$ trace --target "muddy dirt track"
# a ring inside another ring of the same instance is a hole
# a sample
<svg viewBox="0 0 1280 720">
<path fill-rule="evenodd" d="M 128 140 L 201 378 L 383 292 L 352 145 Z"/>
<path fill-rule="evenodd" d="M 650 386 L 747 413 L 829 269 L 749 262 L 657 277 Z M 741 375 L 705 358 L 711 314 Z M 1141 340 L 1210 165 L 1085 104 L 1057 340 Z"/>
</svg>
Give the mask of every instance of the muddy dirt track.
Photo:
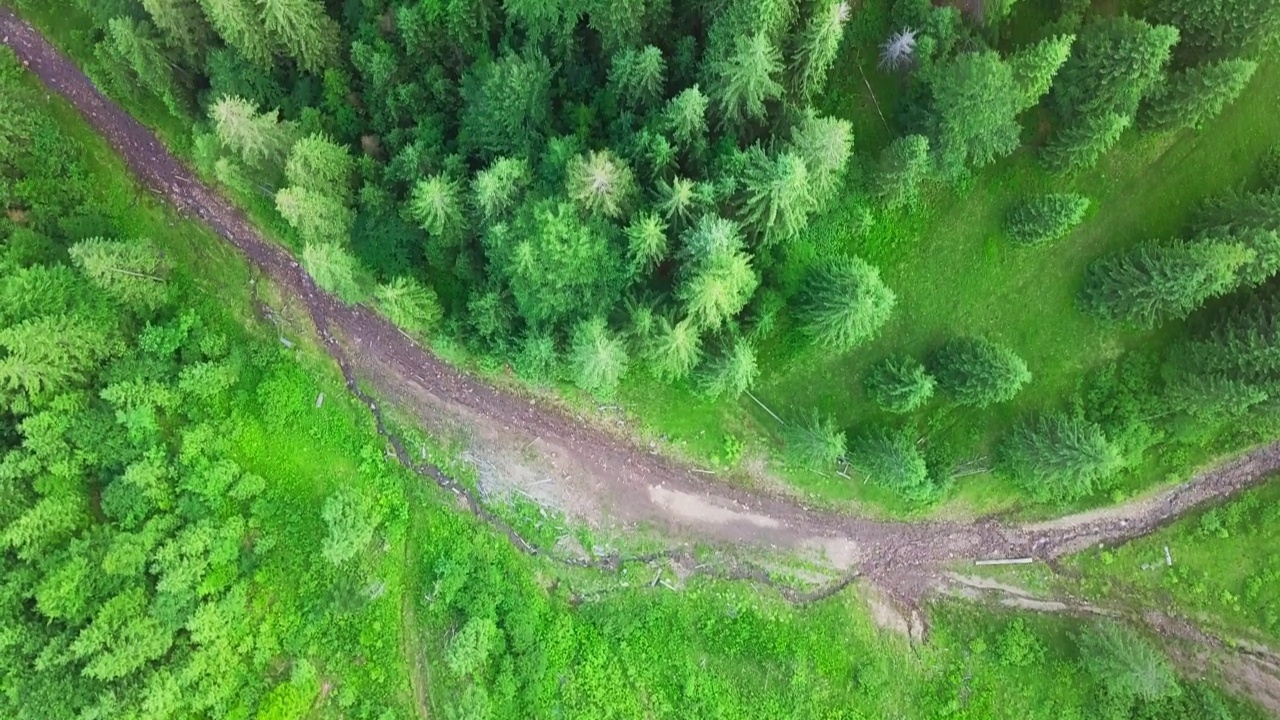
<svg viewBox="0 0 1280 720">
<path fill-rule="evenodd" d="M 1127 505 L 1032 525 L 1010 526 L 995 521 L 902 523 L 871 520 L 809 510 L 793 500 L 715 483 L 708 477 L 571 416 L 547 403 L 494 388 L 447 365 L 368 309 L 343 305 L 318 289 L 289 253 L 264 238 L 231 203 L 199 181 L 150 131 L 101 94 L 78 68 L 7 8 L 0 8 L 0 37 L 50 90 L 66 97 L 115 148 L 146 187 L 215 230 L 291 296 L 304 304 L 319 334 L 354 390 L 357 377 L 436 433 L 462 435 L 484 486 L 514 489 L 581 520 L 622 532 L 640 528 L 683 543 L 700 541 L 798 553 L 838 571 L 854 570 L 892 586 L 909 577 L 926 576 L 953 561 L 1017 557 L 1049 559 L 1098 543 L 1116 543 L 1146 533 L 1197 506 L 1224 498 L 1259 482 L 1280 467 L 1280 444 L 1265 446 L 1206 471 L 1189 482 Z M 436 468 L 418 468 L 446 486 L 449 482 Z M 382 427 L 377 403 L 359 393 Z"/>
</svg>

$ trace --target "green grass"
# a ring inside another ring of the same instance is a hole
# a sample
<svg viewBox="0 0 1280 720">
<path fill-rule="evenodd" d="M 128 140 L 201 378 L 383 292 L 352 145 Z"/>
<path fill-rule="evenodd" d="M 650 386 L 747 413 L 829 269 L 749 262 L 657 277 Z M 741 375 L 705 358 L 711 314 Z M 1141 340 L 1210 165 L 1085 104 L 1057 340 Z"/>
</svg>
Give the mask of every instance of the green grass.
<svg viewBox="0 0 1280 720">
<path fill-rule="evenodd" d="M 1116 549 L 1087 551 L 1070 559 L 1065 568 L 1081 575 L 1076 587 L 1088 597 L 1106 601 L 1170 608 L 1183 615 L 1208 619 L 1213 625 L 1247 637 L 1259 633 L 1270 643 L 1280 639 L 1280 598 L 1274 590 L 1280 585 L 1280 557 L 1275 550 L 1280 543 L 1280 483 L 1274 482 L 1248 492 L 1229 504 L 1192 515 L 1154 534 Z M 1168 567 L 1163 549 L 1167 546 L 1174 565 Z"/>
</svg>

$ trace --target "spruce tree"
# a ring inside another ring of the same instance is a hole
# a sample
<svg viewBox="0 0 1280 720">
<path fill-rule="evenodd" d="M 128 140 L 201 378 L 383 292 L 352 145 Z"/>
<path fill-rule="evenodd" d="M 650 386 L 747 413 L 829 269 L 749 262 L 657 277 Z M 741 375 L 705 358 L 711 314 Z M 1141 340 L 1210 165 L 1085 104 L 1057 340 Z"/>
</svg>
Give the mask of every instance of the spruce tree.
<svg viewBox="0 0 1280 720">
<path fill-rule="evenodd" d="M 741 311 L 746 305 L 759 283 L 759 278 L 752 267 L 751 258 L 744 250 L 741 235 L 736 225 L 730 221 L 709 215 L 699 219 L 698 224 L 683 234 L 684 245 L 681 255 L 680 280 L 677 289 L 677 297 L 684 303 L 686 314 L 704 329 L 717 329 Z"/>
<path fill-rule="evenodd" d="M 77 243 L 68 249 L 69 257 L 93 283 L 124 303 L 146 310 L 156 310 L 165 303 L 168 293 L 167 277 L 171 267 L 156 246 L 148 240 L 138 239 L 126 242 L 92 238 Z"/>
<path fill-rule="evenodd" d="M 684 90 L 669 100 L 664 113 L 665 126 L 675 142 L 687 151 L 706 142 L 708 98 L 702 93 L 698 86 L 695 85 Z"/>
<path fill-rule="evenodd" d="M 255 0 L 260 8 L 261 28 L 271 35 L 286 54 L 295 60 L 302 69 L 312 72 L 318 72 L 337 55 L 340 32 L 336 22 L 329 16 L 322 0 Z"/>
<path fill-rule="evenodd" d="M 941 167 L 949 175 L 955 175 L 967 168 L 981 168 L 1013 152 L 1020 144 L 1020 126 L 1017 121 L 1021 100 L 1010 66 L 993 51 L 961 53 L 933 70 L 928 79 L 932 102 L 932 132 Z"/>
<path fill-rule="evenodd" d="M 1084 118 L 1094 118 L 1110 114 L 1131 117 L 1136 113 L 1140 101 L 1162 81 L 1172 48 L 1179 38 L 1177 29 L 1170 26 L 1155 25 L 1127 16 L 1095 20 L 1081 31 L 1070 57 L 1058 73 L 1053 84 L 1053 104 L 1066 129 L 1076 125 Z"/>
<path fill-rule="evenodd" d="M 304 246 L 300 263 L 319 288 L 333 295 L 346 304 L 354 304 L 363 298 L 357 279 L 358 261 L 338 244 L 330 242 L 309 242 Z"/>
<path fill-rule="evenodd" d="M 670 382 L 681 380 L 687 377 L 698 364 L 702 354 L 700 333 L 698 327 L 688 319 L 673 323 L 665 317 L 660 317 L 647 349 L 647 356 L 653 372 L 659 379 Z"/>
<path fill-rule="evenodd" d="M 892 210 L 907 206 L 914 206 L 919 200 L 921 186 L 928 177 L 932 167 L 929 139 L 921 135 L 908 135 L 896 139 L 882 151 L 878 167 L 873 182 L 873 193 L 885 208 Z"/>
<path fill-rule="evenodd" d="M 637 108 L 648 108 L 659 102 L 663 98 L 666 79 L 666 62 L 659 48 L 650 45 L 640 49 L 625 49 L 614 55 L 609 74 L 609 79 L 624 106 Z"/>
<path fill-rule="evenodd" d="M 857 257 L 843 256 L 824 261 L 809 271 L 797 306 L 796 316 L 804 332 L 820 345 L 839 352 L 845 352 L 872 339 L 888 319 L 896 302 L 896 295 L 881 280 L 879 270 Z"/>
<path fill-rule="evenodd" d="M 566 174 L 566 192 L 585 213 L 610 218 L 618 218 L 624 214 L 635 192 L 635 183 L 631 169 L 607 150 L 593 151 L 585 156 L 579 155 L 570 162 Z"/>
<path fill-rule="evenodd" d="M 437 238 L 447 238 L 461 225 L 463 215 L 457 184 L 443 175 L 436 175 L 420 181 L 413 188 L 408 207 L 408 212 L 427 233 Z"/>
<path fill-rule="evenodd" d="M 749 121 L 760 121 L 765 118 L 767 102 L 780 98 L 783 88 L 776 79 L 782 69 L 781 55 L 766 33 L 757 32 L 737 37 L 731 52 L 724 57 L 712 60 L 710 66 L 710 94 L 724 123 L 734 125 Z"/>
<path fill-rule="evenodd" d="M 228 45 L 234 48 L 247 60 L 259 66 L 270 66 L 278 49 L 275 38 L 270 34 L 263 31 L 262 22 L 255 0 L 199 0 L 211 25 Z"/>
<path fill-rule="evenodd" d="M 161 100 L 172 115 L 183 118 L 188 112 L 185 100 L 181 98 L 174 74 L 174 63 L 166 54 L 150 23 L 136 21 L 123 17 L 110 19 L 106 31 L 106 37 L 98 46 L 96 54 L 112 73 L 117 81 L 119 91 L 131 94 L 135 86 L 140 86 Z"/>
<path fill-rule="evenodd" d="M 913 358 L 905 356 L 888 357 L 873 365 L 864 379 L 864 387 L 867 393 L 881 408 L 894 413 L 909 413 L 921 408 L 933 397 L 937 381 L 928 373 L 923 364 Z"/>
<path fill-rule="evenodd" d="M 924 500 L 934 493 L 929 481 L 927 465 L 916 438 L 905 430 L 896 430 L 882 427 L 865 431 L 854 436 L 850 441 L 847 455 L 849 465 L 874 483 L 890 490 L 910 500 Z"/>
<path fill-rule="evenodd" d="M 1113 147 L 1133 122 L 1132 116 L 1118 113 L 1103 113 L 1080 119 L 1052 136 L 1041 152 L 1041 160 L 1047 168 L 1055 172 L 1061 172 L 1092 167 L 1100 157 Z"/>
<path fill-rule="evenodd" d="M 791 131 L 790 148 L 803 160 L 808 173 L 811 192 L 817 202 L 822 203 L 834 196 L 842 180 L 853 149 L 852 125 L 846 120 L 819 116 L 810 109 Z"/>
<path fill-rule="evenodd" d="M 275 204 L 278 212 L 297 232 L 305 243 L 346 245 L 356 218 L 354 212 L 338 199 L 330 195 L 303 187 L 291 186 L 278 191 L 275 196 Z"/>
<path fill-rule="evenodd" d="M 1253 252 L 1236 242 L 1172 242 L 1168 243 L 1148 243 L 1096 260 L 1088 269 L 1080 298 L 1083 309 L 1101 319 L 1152 329 L 1167 320 L 1184 318 L 1208 299 L 1229 291 L 1239 283 L 1239 270 L 1253 259 Z"/>
<path fill-rule="evenodd" d="M 1120 455 L 1099 426 L 1076 415 L 1057 412 L 1045 414 L 1020 422 L 1000 444 L 997 454 L 997 466 L 1001 471 L 1020 485 L 1034 498 L 1043 502 L 1069 502 L 1086 496 L 1097 490 L 1097 484 L 1117 470 L 1121 463 Z"/>
<path fill-rule="evenodd" d="M 696 184 L 691 179 L 675 176 L 669 184 L 664 180 L 660 180 L 657 187 L 658 195 L 657 207 L 668 222 L 677 227 L 681 227 L 691 219 L 701 200 L 698 194 Z"/>
<path fill-rule="evenodd" d="M 1148 12 L 1157 21 L 1178 27 L 1183 37 L 1180 47 L 1180 54 L 1197 61 L 1206 57 L 1237 56 L 1271 46 L 1280 34 L 1280 4 L 1272 0 L 1162 0 L 1151 5 Z"/>
<path fill-rule="evenodd" d="M 931 355 L 928 365 L 931 374 L 936 378 L 938 389 L 950 396 L 957 403 L 981 408 L 1012 399 L 1032 377 L 1024 361 L 1011 350 L 981 337 L 958 337 L 950 340 Z"/>
<path fill-rule="evenodd" d="M 496 159 L 489 167 L 477 173 L 472 182 L 472 192 L 475 205 L 487 221 L 497 220 L 513 210 L 530 180 L 527 162 L 518 159 L 502 157 Z"/>
<path fill-rule="evenodd" d="M 402 330 L 413 336 L 421 338 L 433 332 L 442 319 L 443 311 L 437 296 L 434 291 L 411 278 L 401 276 L 379 285 L 374 292 L 374 300 L 380 313 Z"/>
<path fill-rule="evenodd" d="M 322 193 L 345 203 L 350 202 L 352 195 L 352 180 L 355 164 L 347 148 L 339 145 L 326 135 L 314 134 L 298 140 L 291 149 L 285 168 L 285 178 L 289 184 Z"/>
<path fill-rule="evenodd" d="M 1018 245 L 1036 246 L 1062 238 L 1082 222 L 1090 204 L 1088 197 L 1073 193 L 1052 193 L 1025 198 L 1006 217 L 1005 230 L 1009 238 Z"/>
<path fill-rule="evenodd" d="M 667 226 L 655 213 L 643 213 L 633 218 L 625 231 L 628 242 L 628 255 L 635 273 L 646 272 L 652 269 L 666 258 L 668 249 Z"/>
<path fill-rule="evenodd" d="M 584 390 L 600 398 L 611 398 L 628 367 L 629 360 L 624 343 L 608 327 L 601 317 L 581 321 L 574 331 L 570 359 L 575 383 Z"/>
<path fill-rule="evenodd" d="M 1159 92 L 1151 96 L 1143 107 L 1139 122 L 1147 129 L 1168 130 L 1187 128 L 1198 129 L 1215 117 L 1244 90 L 1257 68 L 1257 62 L 1239 59 L 1230 59 L 1196 66 L 1172 75 Z"/>
<path fill-rule="evenodd" d="M 754 345 L 744 339 L 736 339 L 723 352 L 713 357 L 700 368 L 696 376 L 698 392 L 714 399 L 725 395 L 730 399 L 736 399 L 753 386 L 759 372 Z"/>
<path fill-rule="evenodd" d="M 141 0 L 142 7 L 148 14 L 152 22 L 161 32 L 172 46 L 179 48 L 187 60 L 197 64 L 202 60 L 209 47 L 214 35 L 213 31 L 205 17 L 198 0 Z"/>
<path fill-rule="evenodd" d="M 812 410 L 784 429 L 785 457 L 788 463 L 794 467 L 822 472 L 834 468 L 838 460 L 844 456 L 846 451 L 846 437 L 833 417 Z"/>
<path fill-rule="evenodd" d="M 742 205 L 742 219 L 744 227 L 759 236 L 765 245 L 796 237 L 805 226 L 808 218 L 818 207 L 808 168 L 803 158 L 793 152 L 782 152 L 771 158 L 758 148 L 753 148 L 749 155 Z"/>
<path fill-rule="evenodd" d="M 216 101 L 209 110 L 216 136 L 223 146 L 235 153 L 248 165 L 255 167 L 281 165 L 293 143 L 292 127 L 281 122 L 277 110 L 260 113 L 252 103 L 239 97 L 227 96 Z"/>
<path fill-rule="evenodd" d="M 811 98 L 824 88 L 828 73 L 836 59 L 846 24 L 853 12 L 849 0 L 820 0 L 813 9 L 811 14 L 790 42 L 792 49 L 787 67 L 789 85 L 793 94 L 802 98 Z"/>
<path fill-rule="evenodd" d="M 1070 56 L 1075 39 L 1075 35 L 1057 35 L 1020 50 L 1007 59 L 1012 72 L 1014 84 L 1018 93 L 1018 111 L 1032 108 L 1050 91 L 1055 76 Z"/>
</svg>

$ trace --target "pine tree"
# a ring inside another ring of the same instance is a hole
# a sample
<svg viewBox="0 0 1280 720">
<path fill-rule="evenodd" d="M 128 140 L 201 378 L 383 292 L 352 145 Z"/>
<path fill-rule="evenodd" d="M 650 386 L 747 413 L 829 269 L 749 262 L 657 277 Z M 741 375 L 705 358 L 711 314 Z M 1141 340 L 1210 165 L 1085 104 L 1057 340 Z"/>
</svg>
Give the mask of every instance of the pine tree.
<svg viewBox="0 0 1280 720">
<path fill-rule="evenodd" d="M 487 221 L 497 220 L 514 209 L 530 180 L 527 164 L 523 160 L 502 157 L 497 159 L 486 169 L 477 173 L 472 183 L 472 188 L 475 204 Z"/>
<path fill-rule="evenodd" d="M 1025 246 L 1037 246 L 1062 238 L 1082 222 L 1091 202 L 1087 197 L 1073 193 L 1051 193 L 1025 198 L 1014 208 L 1005 219 L 1005 232 L 1014 243 Z"/>
<path fill-rule="evenodd" d="M 1092 167 L 1100 157 L 1114 146 L 1133 121 L 1131 116 L 1117 113 L 1104 113 L 1082 119 L 1054 135 L 1042 151 L 1041 158 L 1045 166 L 1052 171 L 1061 172 Z"/>
<path fill-rule="evenodd" d="M 1014 83 L 1018 91 L 1018 111 L 1025 110 L 1035 106 L 1051 90 L 1054 78 L 1070 56 L 1075 39 L 1075 35 L 1059 35 L 1047 38 L 1010 56 L 1007 61 L 1011 68 Z"/>
<path fill-rule="evenodd" d="M 873 184 L 873 191 L 878 200 L 888 209 L 892 210 L 906 206 L 913 206 L 918 203 L 921 185 L 928 177 L 932 166 L 929 139 L 921 135 L 909 135 L 896 139 L 882 151 L 878 168 Z"/>
<path fill-rule="evenodd" d="M 1045 414 L 1020 422 L 1001 443 L 997 455 L 999 469 L 1025 489 L 1034 498 L 1043 502 L 1070 502 L 1086 496 L 1097 490 L 1097 483 L 1115 472 L 1121 464 L 1120 454 L 1097 425 L 1078 416 L 1058 412 Z"/>
<path fill-rule="evenodd" d="M 808 172 L 813 196 L 820 205 L 834 196 L 844 176 L 853 148 L 852 126 L 847 120 L 818 116 L 812 109 L 792 128 L 790 147 L 803 161 Z"/>
<path fill-rule="evenodd" d="M 327 15 L 324 5 L 318 0 L 256 0 L 260 7 L 262 26 L 301 68 L 314 73 L 319 71 L 336 55 L 340 38 L 339 26 Z"/>
<path fill-rule="evenodd" d="M 617 53 L 613 57 L 608 79 L 624 104 L 636 108 L 646 108 L 654 106 L 663 98 L 666 81 L 666 62 L 659 48 L 649 45 L 639 49 L 625 49 Z"/>
<path fill-rule="evenodd" d="M 753 386 L 759 372 L 754 345 L 744 339 L 737 339 L 724 352 L 711 359 L 697 374 L 697 388 L 700 393 L 709 397 L 716 398 L 727 395 L 731 399 L 736 399 Z"/>
<path fill-rule="evenodd" d="M 1020 126 L 1016 120 L 1021 106 L 1020 90 L 1015 84 L 1011 67 L 992 50 L 960 54 L 935 69 L 929 76 L 929 87 L 932 97 L 932 122 L 934 139 L 941 167 L 951 176 L 967 167 L 981 168 L 1013 152 L 1020 144 Z"/>
<path fill-rule="evenodd" d="M 353 304 L 361 300 L 362 294 L 356 278 L 358 265 L 356 259 L 336 243 L 317 242 L 305 244 L 301 258 L 301 264 L 319 288 L 335 296 L 344 303 Z"/>
<path fill-rule="evenodd" d="M 762 121 L 766 114 L 766 103 L 779 98 L 783 89 L 776 78 L 783 68 L 780 54 L 765 32 L 757 33 L 736 38 L 732 52 L 725 57 L 713 60 L 710 65 L 711 85 L 710 92 L 724 123 L 733 125 L 749 121 Z"/>
<path fill-rule="evenodd" d="M 672 382 L 686 378 L 698 364 L 702 354 L 700 333 L 698 327 L 688 319 L 673 323 L 665 317 L 660 317 L 647 349 L 647 356 L 654 374 L 661 380 Z"/>
<path fill-rule="evenodd" d="M 1148 243 L 1103 258 L 1090 265 L 1080 299 L 1084 310 L 1104 320 L 1129 324 L 1144 328 L 1154 328 L 1166 320 L 1184 318 L 1208 299 L 1228 292 L 1238 284 L 1240 269 L 1253 259 L 1253 252 L 1238 243 L 1198 243 L 1175 242 L 1171 243 Z"/>
<path fill-rule="evenodd" d="M 957 403 L 981 408 L 1012 399 L 1032 377 L 1024 361 L 1011 350 L 981 337 L 959 337 L 948 341 L 929 358 L 928 369 L 936 379 L 938 389 L 947 394 Z"/>
<path fill-rule="evenodd" d="M 171 113 L 179 118 L 185 116 L 188 110 L 180 95 L 174 76 L 174 64 L 165 53 L 154 33 L 154 29 L 148 23 L 135 21 L 124 17 L 110 19 L 106 31 L 106 37 L 98 49 L 99 58 L 111 64 L 118 63 L 128 70 L 120 80 L 124 89 L 132 90 L 131 84 L 138 84 L 160 99 Z"/>
<path fill-rule="evenodd" d="M 637 273 L 650 271 L 666 258 L 668 249 L 667 234 L 667 226 L 656 214 L 646 212 L 635 217 L 625 230 L 628 241 L 628 253 L 631 264 Z"/>
<path fill-rule="evenodd" d="M 802 98 L 810 98 L 823 90 L 828 73 L 836 59 L 846 24 L 853 12 L 848 0 L 821 0 L 813 10 L 803 28 L 798 31 L 791 44 L 793 48 L 787 68 L 789 85 L 793 94 Z"/>
<path fill-rule="evenodd" d="M 1257 68 L 1257 62 L 1239 59 L 1230 59 L 1196 66 L 1172 75 L 1158 93 L 1149 97 L 1141 112 L 1141 125 L 1147 129 L 1170 130 L 1186 128 L 1199 129 L 1208 121 L 1214 118 L 1245 89 Z"/>
<path fill-rule="evenodd" d="M 414 186 L 408 206 L 408 212 L 427 233 L 437 238 L 448 238 L 459 228 L 462 221 L 462 208 L 457 184 L 442 174 L 439 174 L 420 181 Z"/>
<path fill-rule="evenodd" d="M 742 217 L 744 227 L 755 233 L 767 244 L 796 237 L 805 226 L 808 218 L 818 207 L 811 182 L 808 167 L 800 156 L 792 152 L 782 152 L 772 159 L 757 147 L 750 151 L 744 185 Z"/>
<path fill-rule="evenodd" d="M 583 320 L 574 331 L 570 362 L 574 373 L 575 383 L 584 390 L 598 397 L 607 398 L 612 396 L 627 369 L 629 361 L 624 343 L 611 332 L 602 318 Z"/>
<path fill-rule="evenodd" d="M 811 269 L 806 279 L 796 313 L 803 331 L 821 345 L 839 352 L 845 352 L 872 339 L 888 319 L 896 302 L 896 295 L 882 282 L 878 269 L 855 257 L 844 256 L 829 260 Z"/>
<path fill-rule="evenodd" d="M 709 101 L 699 88 L 697 84 L 684 90 L 669 100 L 664 115 L 666 127 L 677 144 L 687 150 L 698 147 L 706 142 L 707 126 L 706 117 Z"/>
<path fill-rule="evenodd" d="M 927 465 L 917 440 L 905 430 L 894 430 L 886 428 L 876 428 L 855 435 L 848 446 L 848 464 L 875 484 L 882 486 L 910 500 L 924 500 L 934 494 L 934 489 L 929 481 Z"/>
<path fill-rule="evenodd" d="M 434 331 L 442 319 L 443 311 L 435 291 L 410 278 L 402 276 L 377 286 L 374 292 L 374 300 L 380 313 L 402 330 L 416 337 L 425 337 Z"/>
<path fill-rule="evenodd" d="M 835 467 L 837 461 L 846 454 L 846 437 L 832 416 L 812 411 L 784 429 L 785 455 L 787 462 L 794 467 L 819 471 L 826 471 Z"/>
<path fill-rule="evenodd" d="M 635 192 L 635 183 L 631 169 L 608 150 L 593 151 L 586 156 L 576 156 L 569 164 L 566 174 L 566 192 L 584 212 L 609 218 L 618 218 L 624 214 Z"/>
<path fill-rule="evenodd" d="M 867 393 L 881 408 L 893 413 L 909 413 L 923 407 L 933 396 L 937 382 L 927 371 L 923 364 L 911 357 L 901 356 L 887 358 L 873 365 L 864 380 L 864 386 Z"/>
<path fill-rule="evenodd" d="M 70 258 L 92 282 L 124 303 L 147 310 L 156 310 L 164 304 L 168 295 L 167 276 L 171 267 L 153 243 L 142 239 L 125 242 L 94 238 L 77 243 L 67 250 Z"/>
<path fill-rule="evenodd" d="M 1053 84 L 1053 103 L 1059 118 L 1070 128 L 1086 118 L 1095 118 L 1112 114 L 1133 118 L 1141 99 L 1157 87 L 1164 77 L 1164 69 L 1169 60 L 1172 48 L 1178 40 L 1178 31 L 1172 26 L 1153 25 L 1128 15 L 1098 20 L 1087 25 L 1081 32 L 1070 57 L 1059 72 Z"/>
</svg>

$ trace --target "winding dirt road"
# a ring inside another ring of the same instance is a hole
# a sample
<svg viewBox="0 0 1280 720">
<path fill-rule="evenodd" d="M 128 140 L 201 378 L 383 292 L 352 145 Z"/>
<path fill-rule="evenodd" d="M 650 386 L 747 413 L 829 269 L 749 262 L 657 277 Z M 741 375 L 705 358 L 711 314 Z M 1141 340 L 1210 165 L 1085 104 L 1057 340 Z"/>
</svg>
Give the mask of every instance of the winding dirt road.
<svg viewBox="0 0 1280 720">
<path fill-rule="evenodd" d="M 0 38 L 50 90 L 64 96 L 110 142 L 146 187 L 215 230 L 277 284 L 305 305 L 327 349 L 342 368 L 349 384 L 383 424 L 377 404 L 355 386 L 356 376 L 369 383 L 381 395 L 437 433 L 462 433 L 484 484 L 503 482 L 583 520 L 620 531 L 644 527 L 679 542 L 701 541 L 798 553 L 840 571 L 854 570 L 895 587 L 905 578 L 927 576 L 947 564 L 962 560 L 1016 557 L 1054 558 L 1093 544 L 1120 542 L 1146 533 L 1197 506 L 1221 499 L 1264 480 L 1280 467 L 1280 443 L 1262 447 L 1206 471 L 1185 484 L 1123 506 L 1032 525 L 1008 526 L 995 521 L 902 523 L 871 520 L 814 511 L 785 498 L 710 482 L 706 476 L 576 419 L 551 404 L 497 389 L 444 363 L 367 308 L 346 306 L 318 289 L 289 253 L 263 237 L 231 203 L 202 183 L 159 142 L 155 135 L 97 90 L 88 78 L 37 31 L 5 8 L 0 8 Z M 436 468 L 419 468 L 447 486 L 448 480 Z"/>
</svg>

